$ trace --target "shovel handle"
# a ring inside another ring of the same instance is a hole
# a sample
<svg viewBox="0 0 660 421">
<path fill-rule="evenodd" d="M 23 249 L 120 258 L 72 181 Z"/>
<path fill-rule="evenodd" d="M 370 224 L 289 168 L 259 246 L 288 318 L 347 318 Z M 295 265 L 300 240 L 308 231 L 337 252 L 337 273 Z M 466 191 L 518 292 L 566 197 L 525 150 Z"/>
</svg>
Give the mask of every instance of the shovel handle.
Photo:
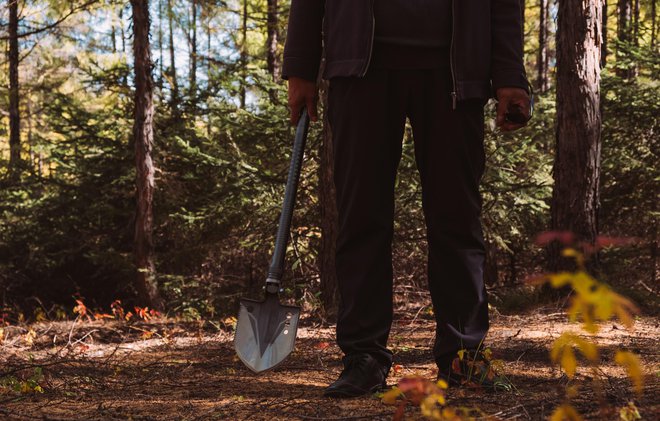
<svg viewBox="0 0 660 421">
<path fill-rule="evenodd" d="M 309 117 L 305 108 L 303 110 L 297 126 L 293 147 L 290 166 L 285 191 L 285 195 L 276 238 L 274 251 L 268 273 L 266 284 L 266 290 L 270 293 L 278 293 L 284 266 L 284 261 L 289 235 L 302 163 L 309 125 Z"/>
</svg>

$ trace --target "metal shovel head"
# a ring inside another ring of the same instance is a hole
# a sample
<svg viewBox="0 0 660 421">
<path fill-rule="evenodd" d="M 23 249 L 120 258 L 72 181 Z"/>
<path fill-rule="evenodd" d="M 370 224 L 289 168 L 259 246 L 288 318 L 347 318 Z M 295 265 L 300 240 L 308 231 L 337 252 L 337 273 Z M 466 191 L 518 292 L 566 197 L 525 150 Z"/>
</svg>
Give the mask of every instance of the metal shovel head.
<svg viewBox="0 0 660 421">
<path fill-rule="evenodd" d="M 300 313 L 300 307 L 283 305 L 279 303 L 278 295 L 267 293 L 265 299 L 261 301 L 246 299 L 241 299 L 238 319 L 235 333 L 234 344 L 237 354 L 244 364 L 254 372 L 259 373 L 274 368 L 284 360 L 293 350 Z"/>
</svg>

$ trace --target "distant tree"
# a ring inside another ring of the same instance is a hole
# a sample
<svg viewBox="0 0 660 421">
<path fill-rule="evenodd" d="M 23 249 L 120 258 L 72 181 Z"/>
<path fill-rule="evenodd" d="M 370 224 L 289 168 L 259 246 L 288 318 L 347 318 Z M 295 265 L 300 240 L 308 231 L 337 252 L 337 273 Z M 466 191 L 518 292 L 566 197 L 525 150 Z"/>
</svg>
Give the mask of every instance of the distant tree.
<svg viewBox="0 0 660 421">
<path fill-rule="evenodd" d="M 278 54 L 279 30 L 279 21 L 278 0 L 267 0 L 267 40 L 266 44 L 267 56 L 267 65 L 269 73 L 270 73 L 275 81 L 279 80 L 280 66 Z"/>
<path fill-rule="evenodd" d="M 155 267 L 153 253 L 153 217 L 154 167 L 152 157 L 153 135 L 153 119 L 154 115 L 153 94 L 152 66 L 149 35 L 150 26 L 149 5 L 148 0 L 131 0 L 133 12 L 133 38 L 135 89 L 133 140 L 135 152 L 136 173 L 137 209 L 135 221 L 134 250 L 137 271 L 135 285 L 137 291 L 142 302 L 155 309 L 162 310 L 163 304 L 158 291 L 155 279 Z"/>
<path fill-rule="evenodd" d="M 174 13 L 172 0 L 167 0 L 168 35 L 168 43 L 170 60 L 169 73 L 168 75 L 169 83 L 171 89 L 169 106 L 173 115 L 178 115 L 179 95 L 179 89 L 176 70 L 176 65 L 174 39 Z"/>
<path fill-rule="evenodd" d="M 551 206 L 551 222 L 553 230 L 571 230 L 582 240 L 593 242 L 598 234 L 599 183 L 601 163 L 600 63 L 602 11 L 601 1 L 559 0 L 557 40 L 557 114 L 555 159 L 553 171 L 554 185 Z M 561 266 L 557 250 L 553 249 L 550 254 L 550 266 L 555 269 Z"/>
<path fill-rule="evenodd" d="M 618 0 L 617 9 L 617 36 L 619 43 L 616 57 L 618 62 L 616 72 L 618 76 L 627 79 L 634 78 L 637 72 L 636 67 L 630 62 L 630 55 L 628 50 L 629 46 L 633 44 L 634 27 L 633 22 L 633 4 L 632 0 Z"/>
<path fill-rule="evenodd" d="M 549 89 L 548 64 L 548 24 L 549 0 L 539 0 L 539 7 L 540 11 L 539 16 L 539 28 L 538 43 L 539 41 L 537 64 L 537 88 L 540 94 L 545 92 Z"/>
<path fill-rule="evenodd" d="M 18 33 L 18 0 L 8 0 L 8 9 L 9 13 L 8 32 L 9 49 L 8 53 L 9 75 L 9 118 L 10 132 L 9 136 L 10 154 L 9 166 L 8 170 L 10 182 L 16 182 L 20 176 L 21 160 L 20 117 L 19 108 L 19 56 Z"/>
<path fill-rule="evenodd" d="M 242 24 L 241 29 L 240 61 L 240 71 L 241 77 L 239 93 L 240 104 L 240 108 L 244 109 L 246 105 L 246 93 L 247 77 L 248 55 L 248 50 L 247 37 L 249 13 L 248 8 L 248 0 L 243 0 Z"/>
<path fill-rule="evenodd" d="M 190 92 L 189 96 L 191 105 L 195 108 L 197 93 L 197 18 L 198 4 L 197 0 L 192 0 L 191 5 L 190 30 L 189 38 L 190 50 L 190 59 L 189 88 Z"/>
</svg>

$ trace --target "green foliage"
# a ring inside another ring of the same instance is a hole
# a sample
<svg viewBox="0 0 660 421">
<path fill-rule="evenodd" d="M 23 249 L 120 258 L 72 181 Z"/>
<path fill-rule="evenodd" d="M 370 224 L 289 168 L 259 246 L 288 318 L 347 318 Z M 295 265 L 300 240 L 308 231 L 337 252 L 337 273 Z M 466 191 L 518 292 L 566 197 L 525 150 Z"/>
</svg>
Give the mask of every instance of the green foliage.
<svg viewBox="0 0 660 421">
<path fill-rule="evenodd" d="M 171 309 L 195 317 L 233 313 L 238 296 L 259 294 L 266 274 L 287 173 L 293 130 L 289 125 L 285 84 L 273 80 L 266 70 L 266 1 L 248 0 L 247 41 L 242 40 L 242 1 L 199 3 L 196 89 L 188 81 L 190 7 L 172 1 L 179 98 L 172 102 L 173 83 L 169 60 L 167 12 L 159 16 L 156 4 L 152 9 L 151 41 L 156 85 L 154 152 L 155 167 L 154 244 L 158 282 Z M 3 183 L 0 190 L 0 284 L 3 306 L 35 307 L 24 297 L 39 296 L 45 307 L 68 302 L 74 293 L 86 297 L 92 306 L 107 306 L 118 297 L 129 303 L 133 298 L 134 151 L 131 143 L 133 103 L 130 14 L 127 5 L 103 2 L 67 18 L 65 26 L 21 39 L 21 108 L 24 169 L 19 183 Z M 651 279 L 650 249 L 656 237 L 658 212 L 654 190 L 658 180 L 657 145 L 659 92 L 656 77 L 660 70 L 658 54 L 648 47 L 648 29 L 642 24 L 640 46 L 624 45 L 629 53 L 610 61 L 603 77 L 603 163 L 600 222 L 602 232 L 631 235 L 642 239 L 636 251 L 610 250 L 603 253 L 605 265 L 614 278 L 632 278 L 624 270 Z M 482 182 L 484 231 L 488 247 L 487 280 L 491 285 L 517 284 L 541 262 L 539 252 L 527 240 L 548 226 L 555 114 L 554 91 L 536 97 L 536 114 L 527 128 L 507 135 L 494 130 L 492 105 L 487 106 L 486 142 L 487 166 Z M 317 306 L 319 290 L 316 264 L 320 247 L 318 179 L 322 125 L 315 124 L 310 134 L 287 259 L 285 296 Z M 394 257 L 396 278 L 424 288 L 426 251 L 420 187 L 410 131 L 408 127 L 397 182 Z M 25 24 L 39 26 L 35 19 L 55 19 L 69 9 L 60 3 L 36 1 L 25 3 Z M 7 116 L 0 127 L 0 180 L 7 174 Z M 623 81 L 608 70 L 635 63 L 639 77 Z M 533 75 L 536 40 L 527 36 L 528 74 Z M 285 33 L 288 4 L 281 4 L 279 53 Z M 536 30 L 536 9 L 527 8 L 527 34 Z M 238 106 L 242 87 L 246 92 L 246 108 Z M 8 109 L 6 94 L 0 96 L 0 109 Z M 0 73 L 1 86 L 7 86 L 7 73 Z M 33 308 L 22 308 L 20 314 L 36 314 Z"/>
<path fill-rule="evenodd" d="M 31 375 L 24 379 L 11 375 L 0 378 L 0 394 L 25 394 L 44 393 L 44 388 L 40 385 L 43 380 L 43 369 L 40 367 L 35 367 Z"/>
</svg>

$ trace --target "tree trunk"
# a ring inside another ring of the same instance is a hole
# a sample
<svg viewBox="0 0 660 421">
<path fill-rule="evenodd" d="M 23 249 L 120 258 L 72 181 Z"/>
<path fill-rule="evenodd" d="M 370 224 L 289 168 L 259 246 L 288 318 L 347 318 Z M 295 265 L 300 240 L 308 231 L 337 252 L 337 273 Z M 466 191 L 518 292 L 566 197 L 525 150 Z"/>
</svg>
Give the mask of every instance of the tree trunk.
<svg viewBox="0 0 660 421">
<path fill-rule="evenodd" d="M 323 106 L 323 123 L 322 138 L 320 150 L 320 163 L 318 171 L 319 183 L 319 197 L 321 236 L 321 245 L 319 253 L 320 295 L 324 313 L 327 319 L 334 321 L 337 315 L 338 307 L 338 290 L 335 263 L 335 245 L 338 228 L 335 189 L 333 175 L 333 150 L 331 130 L 327 116 L 328 94 L 328 81 L 321 80 L 320 84 L 321 90 L 321 99 Z"/>
<path fill-rule="evenodd" d="M 267 44 L 266 48 L 267 52 L 267 64 L 268 70 L 274 81 L 279 81 L 280 65 L 278 58 L 279 25 L 278 0 L 268 0 L 267 3 L 268 7 L 267 16 Z"/>
<path fill-rule="evenodd" d="M 559 0 L 557 40 L 557 100 L 556 153 L 553 171 L 554 181 L 551 209 L 552 230 L 570 230 L 581 240 L 593 243 L 598 233 L 599 183 L 601 160 L 600 66 L 602 7 L 601 1 Z M 550 249 L 549 262 L 552 269 L 556 270 L 563 266 L 556 247 Z"/>
<path fill-rule="evenodd" d="M 18 0 L 8 0 L 9 22 L 8 21 L 9 49 L 8 55 L 9 67 L 9 126 L 10 132 L 9 137 L 10 155 L 8 172 L 10 182 L 16 182 L 20 178 L 21 162 L 20 118 L 19 107 L 19 57 L 18 34 Z"/>
<path fill-rule="evenodd" d="M 198 7 L 197 0 L 192 0 L 191 10 L 191 14 L 190 55 L 190 72 L 189 76 L 190 92 L 190 103 L 194 109 L 196 102 L 197 80 L 197 9 Z"/>
<path fill-rule="evenodd" d="M 168 10 L 168 32 L 169 37 L 168 41 L 169 45 L 170 65 L 168 78 L 171 90 L 170 103 L 170 108 L 172 115 L 176 116 L 178 115 L 179 91 L 176 70 L 176 66 L 174 42 L 174 14 L 172 0 L 168 0 L 167 4 Z"/>
<path fill-rule="evenodd" d="M 633 66 L 629 64 L 622 64 L 630 59 L 629 55 L 627 51 L 632 40 L 632 17 L 632 0 L 618 0 L 617 17 L 617 37 L 619 42 L 622 43 L 617 49 L 617 68 L 616 72 L 619 77 L 626 79 L 634 77 L 635 71 Z"/>
<path fill-rule="evenodd" d="M 207 75 L 206 88 L 208 93 L 206 97 L 207 105 L 207 138 L 211 140 L 213 119 L 211 109 L 211 105 L 212 99 L 211 90 L 212 70 L 210 57 L 212 57 L 212 38 L 211 23 L 213 14 L 212 13 L 211 4 L 207 2 L 208 3 L 204 3 L 204 7 L 206 22 L 206 77 Z"/>
<path fill-rule="evenodd" d="M 652 26 L 651 31 L 651 47 L 652 51 L 655 51 L 655 46 L 657 33 L 656 12 L 657 14 L 656 7 L 656 0 L 651 0 L 651 15 L 652 19 L 651 26 Z"/>
<path fill-rule="evenodd" d="M 163 97 L 163 91 L 162 93 L 164 82 L 164 67 L 163 38 L 163 0 L 158 0 L 158 37 L 159 59 L 159 69 L 158 80 L 159 94 L 162 101 Z"/>
<path fill-rule="evenodd" d="M 602 33 L 601 54 L 601 58 L 600 62 L 601 70 L 605 68 L 607 63 L 608 47 L 608 9 L 607 0 L 603 0 L 602 23 Z"/>
<path fill-rule="evenodd" d="M 120 31 L 121 39 L 122 53 L 126 53 L 126 40 L 124 28 L 123 14 L 124 12 L 124 5 L 122 2 L 120 5 L 119 15 Z"/>
<path fill-rule="evenodd" d="M 639 30 L 640 8 L 640 4 L 639 0 L 634 0 L 633 13 L 633 19 L 632 38 L 634 46 L 639 46 Z"/>
<path fill-rule="evenodd" d="M 135 286 L 141 300 L 146 305 L 159 310 L 163 310 L 163 303 L 158 291 L 155 279 L 155 270 L 152 235 L 153 218 L 154 168 L 152 159 L 153 131 L 153 116 L 154 112 L 153 97 L 152 65 L 149 38 L 150 21 L 148 0 L 131 0 L 133 12 L 133 41 L 135 76 L 135 100 L 133 138 L 135 151 L 136 173 L 137 208 L 135 223 L 134 251 L 137 269 Z"/>
<path fill-rule="evenodd" d="M 112 51 L 113 53 L 117 53 L 116 32 L 115 22 L 114 15 L 115 11 L 113 7 L 111 10 L 112 15 L 111 30 L 111 45 Z"/>
<path fill-rule="evenodd" d="M 537 88 L 540 94 L 547 91 L 549 86 L 548 75 L 548 0 L 540 0 L 539 3 L 540 12 L 539 19 L 539 44 L 537 64 Z"/>
<path fill-rule="evenodd" d="M 239 92 L 240 102 L 240 108 L 244 109 L 246 105 L 246 96 L 247 74 L 247 34 L 248 12 L 248 0 L 243 0 L 242 28 L 241 33 L 242 33 L 241 48 L 240 59 L 241 79 Z"/>
</svg>

